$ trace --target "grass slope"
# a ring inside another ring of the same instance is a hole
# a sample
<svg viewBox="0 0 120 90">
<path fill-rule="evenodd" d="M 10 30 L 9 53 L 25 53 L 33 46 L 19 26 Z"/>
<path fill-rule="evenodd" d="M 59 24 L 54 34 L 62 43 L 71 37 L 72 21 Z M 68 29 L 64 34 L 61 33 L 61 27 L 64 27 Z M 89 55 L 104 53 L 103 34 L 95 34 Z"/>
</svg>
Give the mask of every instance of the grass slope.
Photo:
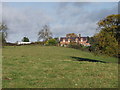
<svg viewBox="0 0 120 90">
<path fill-rule="evenodd" d="M 8 46 L 4 48 L 3 49 L 3 88 L 79 88 L 111 88 L 118 87 L 118 67 L 117 60 L 116 58 L 101 56 L 96 56 L 91 53 L 89 53 L 74 49 L 61 47 L 41 46 L 15 46 L 17 47 L 12 46 Z M 104 61 L 102 62 L 94 62 L 95 60 L 100 61 Z M 113 62 L 111 63 L 102 63 L 104 62 Z M 81 60 L 83 61 L 78 61 Z"/>
</svg>

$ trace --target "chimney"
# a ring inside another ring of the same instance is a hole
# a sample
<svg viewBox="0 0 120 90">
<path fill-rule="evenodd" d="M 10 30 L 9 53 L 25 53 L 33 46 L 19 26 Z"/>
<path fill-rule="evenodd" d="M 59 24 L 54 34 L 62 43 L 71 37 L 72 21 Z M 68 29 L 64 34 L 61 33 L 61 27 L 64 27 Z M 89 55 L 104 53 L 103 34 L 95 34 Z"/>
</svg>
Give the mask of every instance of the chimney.
<svg viewBox="0 0 120 90">
<path fill-rule="evenodd" d="M 81 34 L 78 34 L 78 37 L 81 37 Z"/>
</svg>

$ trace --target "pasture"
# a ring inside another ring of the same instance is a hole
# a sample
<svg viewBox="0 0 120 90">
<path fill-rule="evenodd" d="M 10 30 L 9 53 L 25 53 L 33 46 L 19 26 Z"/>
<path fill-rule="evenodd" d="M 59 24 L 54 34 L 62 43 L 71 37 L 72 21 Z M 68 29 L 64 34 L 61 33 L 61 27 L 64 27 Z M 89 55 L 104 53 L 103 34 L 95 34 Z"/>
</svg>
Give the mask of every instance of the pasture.
<svg viewBox="0 0 120 90">
<path fill-rule="evenodd" d="M 117 63 L 118 59 L 116 58 L 104 56 L 96 56 L 92 53 L 69 48 L 50 46 L 30 46 L 24 45 L 26 46 L 7 46 L 2 49 L 2 53 L 3 57 L 2 62 L 2 87 L 5 88 L 117 88 L 118 86 L 118 65 Z"/>
</svg>

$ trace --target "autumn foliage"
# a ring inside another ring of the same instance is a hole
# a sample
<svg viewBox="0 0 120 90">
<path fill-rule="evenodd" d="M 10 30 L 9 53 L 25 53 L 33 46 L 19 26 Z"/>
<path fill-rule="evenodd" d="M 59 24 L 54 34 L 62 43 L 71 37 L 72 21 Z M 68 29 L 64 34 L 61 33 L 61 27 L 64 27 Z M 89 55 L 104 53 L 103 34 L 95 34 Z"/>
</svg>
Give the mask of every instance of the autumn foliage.
<svg viewBox="0 0 120 90">
<path fill-rule="evenodd" d="M 118 48 L 118 42 L 120 41 L 119 36 L 120 32 L 119 31 L 120 24 L 119 20 L 120 18 L 120 14 L 116 14 L 118 15 L 112 15 L 108 16 L 105 18 L 101 20 L 97 23 L 98 25 L 97 31 L 98 29 L 99 31 L 100 32 L 95 35 L 94 36 L 91 41 L 92 48 L 95 50 L 93 51 L 99 54 L 106 54 L 110 56 L 118 56 L 120 53 L 119 49 Z"/>
</svg>

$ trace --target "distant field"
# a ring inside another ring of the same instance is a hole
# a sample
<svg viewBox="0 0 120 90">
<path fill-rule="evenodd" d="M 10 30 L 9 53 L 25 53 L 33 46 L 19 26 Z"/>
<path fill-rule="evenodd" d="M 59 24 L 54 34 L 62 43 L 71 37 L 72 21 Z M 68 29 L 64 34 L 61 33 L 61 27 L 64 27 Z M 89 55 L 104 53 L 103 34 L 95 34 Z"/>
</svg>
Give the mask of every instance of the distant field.
<svg viewBox="0 0 120 90">
<path fill-rule="evenodd" d="M 95 56 L 94 54 L 74 49 L 61 47 L 43 46 L 15 46 L 17 47 L 12 46 L 8 46 L 4 48 L 3 49 L 3 58 L 2 62 L 3 68 L 3 79 L 2 84 L 3 84 L 2 88 L 114 88 L 118 87 L 118 65 L 116 62 L 118 61 L 117 58 L 102 56 Z M 111 63 L 106 63 L 106 62 L 110 62 Z"/>
</svg>

